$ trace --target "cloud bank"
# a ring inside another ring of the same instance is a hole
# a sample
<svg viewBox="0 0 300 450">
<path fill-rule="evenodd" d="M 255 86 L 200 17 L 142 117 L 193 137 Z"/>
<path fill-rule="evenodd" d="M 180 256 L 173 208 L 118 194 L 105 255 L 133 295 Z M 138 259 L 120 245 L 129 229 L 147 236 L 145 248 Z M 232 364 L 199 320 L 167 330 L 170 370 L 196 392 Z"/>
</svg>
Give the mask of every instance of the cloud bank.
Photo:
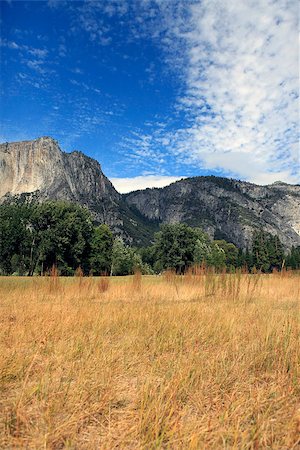
<svg viewBox="0 0 300 450">
<path fill-rule="evenodd" d="M 183 125 L 172 131 L 161 130 L 159 137 L 153 140 L 153 147 L 160 145 L 164 138 L 168 143 L 166 148 L 180 163 L 262 184 L 270 183 L 279 180 L 294 183 L 300 182 L 299 125 L 298 3 L 293 0 L 262 1 L 246 0 L 235 2 L 228 0 L 203 0 L 199 2 L 185 2 L 186 7 L 180 10 L 181 2 L 158 2 L 165 29 L 159 37 L 166 53 L 166 61 L 178 71 L 184 86 L 183 93 L 179 94 L 175 110 L 184 117 Z"/>
<path fill-rule="evenodd" d="M 179 34 L 185 41 L 189 64 L 186 73 L 186 95 L 179 100 L 194 119 L 191 128 L 179 130 L 175 137 L 178 150 L 182 153 L 188 152 L 189 159 L 200 162 L 208 169 L 220 168 L 228 172 L 259 183 L 274 181 L 279 178 L 284 181 L 299 181 L 299 130 L 298 121 L 299 75 L 298 71 L 297 22 L 298 10 L 297 3 L 292 1 L 245 1 L 238 2 L 214 0 L 205 0 L 200 3 L 191 6 L 190 30 Z"/>
<path fill-rule="evenodd" d="M 185 177 L 160 176 L 152 175 L 148 175 L 144 176 L 140 176 L 129 178 L 111 178 L 112 183 L 119 193 L 126 193 L 141 189 L 152 188 L 156 187 L 159 188 L 164 187 L 176 181 L 180 180 Z"/>
</svg>

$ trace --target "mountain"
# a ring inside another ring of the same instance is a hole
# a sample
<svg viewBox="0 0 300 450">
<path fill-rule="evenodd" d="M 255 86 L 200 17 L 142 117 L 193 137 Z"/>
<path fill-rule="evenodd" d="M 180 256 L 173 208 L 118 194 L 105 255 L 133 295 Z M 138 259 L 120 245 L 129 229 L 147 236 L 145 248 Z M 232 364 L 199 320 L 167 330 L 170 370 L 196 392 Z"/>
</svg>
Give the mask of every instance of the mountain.
<svg viewBox="0 0 300 450">
<path fill-rule="evenodd" d="M 120 196 L 107 178 L 103 174 L 99 163 L 80 152 L 65 153 L 61 151 L 56 141 L 48 137 L 44 137 L 33 141 L 29 141 L 1 144 L 0 149 L 1 158 L 0 163 L 0 198 L 7 194 L 15 196 L 25 193 L 35 193 L 43 200 L 49 198 L 57 200 L 63 199 L 80 203 L 95 209 L 98 221 L 104 221 L 104 216 L 109 223 L 116 223 L 118 215 L 118 203 Z"/>
<path fill-rule="evenodd" d="M 278 235 L 283 244 L 288 248 L 294 245 L 300 245 L 300 186 L 281 183 L 265 186 L 261 186 L 236 180 L 211 176 L 205 177 L 194 177 L 178 181 L 166 187 L 158 189 L 147 189 L 130 193 L 125 195 L 128 204 L 135 207 L 141 214 L 150 219 L 163 223 L 182 222 L 192 226 L 200 226 L 212 237 L 216 239 L 225 239 L 243 248 L 251 245 L 253 230 L 261 228 L 267 232 Z"/>
<path fill-rule="evenodd" d="M 194 226 L 200 226 L 215 238 L 223 238 L 244 248 L 251 244 L 252 234 L 255 229 L 262 228 L 266 231 L 277 235 L 287 248 L 293 245 L 300 245 L 300 186 L 278 182 L 267 186 L 260 186 L 231 179 L 216 177 L 195 177 L 178 181 L 164 188 L 156 188 L 137 191 L 124 195 L 119 194 L 102 171 L 100 164 L 95 160 L 77 151 L 70 153 L 62 152 L 57 142 L 50 137 L 42 137 L 37 140 L 0 144 L 0 201 L 5 202 L 23 199 L 35 201 L 43 201 L 48 199 L 73 201 L 87 207 L 91 212 L 96 222 L 108 224 L 116 234 L 120 234 L 128 241 L 138 245 L 144 245 L 150 242 L 160 223 L 169 223 L 182 222 Z"/>
<path fill-rule="evenodd" d="M 138 211 L 128 205 L 103 173 L 100 164 L 95 160 L 78 151 L 67 153 L 63 152 L 56 141 L 49 137 L 43 137 L 35 140 L 0 144 L 0 201 L 5 202 L 19 200 L 44 201 L 48 199 L 55 200 L 64 200 L 78 203 L 89 208 L 96 222 L 108 224 L 116 234 L 122 235 L 127 241 L 132 242 L 134 237 L 135 242 L 142 244 L 149 241 L 149 237 L 153 232 L 155 228 L 151 221 L 143 218 Z"/>
</svg>

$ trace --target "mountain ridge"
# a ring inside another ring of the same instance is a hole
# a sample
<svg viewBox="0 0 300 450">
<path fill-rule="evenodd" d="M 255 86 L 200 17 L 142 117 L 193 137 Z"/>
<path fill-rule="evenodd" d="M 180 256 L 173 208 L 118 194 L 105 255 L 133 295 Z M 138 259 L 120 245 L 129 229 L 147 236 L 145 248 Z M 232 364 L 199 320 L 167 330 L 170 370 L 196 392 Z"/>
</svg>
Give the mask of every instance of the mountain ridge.
<svg viewBox="0 0 300 450">
<path fill-rule="evenodd" d="M 300 219 L 300 186 L 288 185 L 285 190 L 276 186 L 258 186 L 254 184 L 231 179 L 208 176 L 181 180 L 163 188 L 155 188 L 146 190 L 136 191 L 125 195 L 128 203 L 134 205 L 148 218 L 155 218 L 164 223 L 170 223 L 174 221 L 183 222 L 193 226 L 201 225 L 212 237 L 223 235 L 228 239 L 244 248 L 250 245 L 254 228 L 261 228 L 273 234 L 277 234 L 288 247 L 299 243 Z"/>
<path fill-rule="evenodd" d="M 78 150 L 67 153 L 61 150 L 57 141 L 50 137 L 44 137 L 29 141 L 22 141 L 0 144 L 0 202 L 13 201 L 21 197 L 38 201 L 44 201 L 48 199 L 73 201 L 87 207 L 91 212 L 96 222 L 108 224 L 116 234 L 123 236 L 128 242 L 143 246 L 153 240 L 153 234 L 158 228 L 159 224 L 181 222 L 194 226 L 200 226 L 213 238 L 223 238 L 243 248 L 251 245 L 253 231 L 261 228 L 272 234 L 277 234 L 287 249 L 300 243 L 300 186 L 279 182 L 263 186 L 231 178 L 217 177 L 212 175 L 184 178 L 161 188 L 148 188 L 120 194 L 103 172 L 99 162 Z"/>
</svg>

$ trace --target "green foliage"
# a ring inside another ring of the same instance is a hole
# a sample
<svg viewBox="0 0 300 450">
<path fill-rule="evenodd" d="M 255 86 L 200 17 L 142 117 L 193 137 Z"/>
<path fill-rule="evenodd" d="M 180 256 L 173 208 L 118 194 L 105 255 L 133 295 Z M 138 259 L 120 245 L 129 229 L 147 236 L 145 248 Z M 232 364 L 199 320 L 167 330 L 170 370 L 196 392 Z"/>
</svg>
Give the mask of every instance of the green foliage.
<svg viewBox="0 0 300 450">
<path fill-rule="evenodd" d="M 91 272 L 98 275 L 104 273 L 109 274 L 111 270 L 112 261 L 113 245 L 113 235 L 111 231 L 107 225 L 103 224 L 99 226 L 94 228 L 93 231 L 90 244 L 90 253 L 89 264 L 91 268 Z"/>
<path fill-rule="evenodd" d="M 154 266 L 156 262 L 156 249 L 155 245 L 151 245 L 153 246 L 143 247 L 138 249 L 140 255 L 144 264 L 146 264 L 151 267 L 155 267 Z"/>
<path fill-rule="evenodd" d="M 282 266 L 284 258 L 285 260 L 284 254 L 284 250 L 282 245 L 277 235 L 273 236 L 270 235 L 268 241 L 268 255 L 270 264 L 270 268 L 273 269 L 273 268 L 280 269 Z"/>
<path fill-rule="evenodd" d="M 113 244 L 111 274 L 114 275 L 127 275 L 133 273 L 133 264 L 132 257 L 131 248 L 125 244 L 122 238 L 116 238 Z"/>
<path fill-rule="evenodd" d="M 0 210 L 0 273 L 7 274 L 16 273 L 22 275 L 28 266 L 29 265 L 32 240 L 30 225 L 31 208 L 26 205 L 19 206 L 15 205 L 1 205 Z"/>
<path fill-rule="evenodd" d="M 220 269 L 226 266 L 226 254 L 224 249 L 219 244 L 220 241 L 215 241 L 211 242 L 207 240 L 206 241 L 197 239 L 194 252 L 194 264 L 204 264 L 208 266 L 212 266 L 218 269 Z"/>
<path fill-rule="evenodd" d="M 86 209 L 76 205 L 64 202 L 46 202 L 42 204 L 30 205 L 26 204 L 20 205 L 1 205 L 0 210 L 0 269 L 2 273 L 7 274 L 15 273 L 31 275 L 49 270 L 55 264 L 61 273 L 67 275 L 72 273 L 80 265 L 86 268 L 89 250 L 89 243 L 93 229 L 90 214 Z"/>
<path fill-rule="evenodd" d="M 155 241 L 154 245 L 140 250 L 143 262 L 152 266 L 154 272 L 158 273 L 168 268 L 175 269 L 177 273 L 183 273 L 193 264 L 212 266 L 219 270 L 225 268 L 229 271 L 233 270 L 238 267 L 244 267 L 250 271 L 254 268 L 267 272 L 275 268 L 279 270 L 282 266 L 285 257 L 283 247 L 278 237 L 261 231 L 256 232 L 253 237 L 253 246 L 252 251 L 248 249 L 244 251 L 236 247 L 233 243 L 229 243 L 224 240 L 219 240 L 211 241 L 207 235 L 199 228 L 192 228 L 183 224 L 174 224 L 172 225 L 163 225 L 160 232 L 155 235 Z M 292 250 L 291 254 L 287 258 L 287 264 L 291 267 L 295 268 L 300 266 L 300 253 L 299 248 Z"/>
<path fill-rule="evenodd" d="M 197 239 L 195 243 L 194 254 L 193 262 L 198 265 L 205 264 L 206 264 L 209 258 L 211 251 L 211 247 L 210 243 L 206 240 Z"/>
<path fill-rule="evenodd" d="M 122 238 L 118 237 L 114 240 L 112 255 L 111 275 L 128 275 L 132 274 L 136 271 L 139 271 L 143 274 L 149 274 L 154 273 L 149 264 L 143 263 L 140 253 L 133 248 L 125 244 Z"/>
<path fill-rule="evenodd" d="M 28 203 L 25 201 L 18 204 L 4 204 L 0 206 L 0 274 L 30 275 L 48 272 L 54 264 L 62 275 L 72 275 L 80 265 L 85 274 L 91 273 L 96 275 L 104 273 L 115 275 L 127 275 L 139 271 L 144 274 L 158 273 L 166 269 L 174 269 L 178 273 L 184 273 L 191 265 L 203 263 L 208 266 L 212 266 L 219 270 L 225 268 L 230 271 L 237 267 L 246 267 L 250 271 L 254 267 L 265 272 L 282 268 L 286 257 L 286 266 L 295 269 L 300 267 L 300 247 L 292 248 L 290 254 L 285 257 L 283 247 L 278 237 L 261 231 L 254 232 L 252 249 L 242 250 L 222 239 L 213 241 L 200 229 L 181 224 L 163 225 L 155 237 L 154 244 L 148 247 L 136 249 L 125 244 L 121 237 L 114 237 L 107 225 L 93 226 L 91 216 L 87 209 L 74 204 L 63 202 Z"/>
<path fill-rule="evenodd" d="M 252 252 L 250 252 L 248 248 L 244 251 L 242 249 L 238 249 L 238 252 L 237 263 L 236 267 L 248 269 L 246 270 L 250 271 L 253 267 L 253 256 Z"/>
<path fill-rule="evenodd" d="M 253 245 L 252 249 L 253 257 L 253 262 L 255 267 L 258 268 L 263 271 L 267 271 L 270 267 L 268 256 L 267 242 L 267 238 L 266 234 L 261 231 L 260 232 L 256 232 L 253 239 Z"/>
<path fill-rule="evenodd" d="M 125 202 L 121 201 L 119 205 L 120 212 L 123 218 L 123 229 L 126 234 L 133 237 L 133 244 L 140 247 L 144 245 L 148 245 L 153 238 L 154 233 L 159 230 L 159 225 L 158 221 L 148 219 L 143 216 L 137 208 L 133 205 L 129 205 Z"/>
<path fill-rule="evenodd" d="M 71 274 L 79 265 L 86 269 L 88 265 L 89 244 L 92 234 L 93 228 L 90 214 L 87 209 L 74 204 L 62 202 L 47 202 L 37 206 L 32 218 L 33 238 L 33 253 L 32 264 L 30 270 L 33 273 L 36 269 L 41 267 L 44 270 L 48 270 L 55 264 L 61 273 L 66 275 Z"/>
<path fill-rule="evenodd" d="M 287 256 L 286 261 L 286 266 L 292 269 L 300 269 L 300 246 L 296 247 L 292 247 L 292 248 L 289 255 Z"/>
<path fill-rule="evenodd" d="M 218 247 L 224 251 L 225 259 L 225 263 L 223 264 L 229 267 L 237 267 L 238 265 L 238 259 L 239 251 L 237 247 L 232 243 L 229 243 L 224 240 L 216 240 L 218 241 L 214 241 L 218 246 Z"/>
<path fill-rule="evenodd" d="M 198 228 L 192 228 L 184 224 L 174 224 L 172 225 L 163 225 L 160 232 L 158 232 L 155 236 L 156 259 L 158 263 L 157 265 L 163 269 L 174 268 L 177 273 L 184 273 L 185 270 L 194 263 L 194 256 L 196 241 L 198 240 L 203 241 L 207 239 L 203 231 Z"/>
<path fill-rule="evenodd" d="M 278 237 L 266 233 L 261 230 L 254 233 L 253 242 L 252 252 L 253 258 L 253 265 L 264 272 L 267 272 L 275 268 L 280 269 L 283 263 L 284 257 L 284 252 L 283 247 Z"/>
<path fill-rule="evenodd" d="M 209 266 L 212 266 L 218 269 L 223 269 L 221 268 L 226 267 L 226 255 L 224 249 L 220 247 L 217 243 L 217 241 L 213 241 L 211 244 L 211 251 L 208 257 L 208 258 L 207 262 Z"/>
</svg>

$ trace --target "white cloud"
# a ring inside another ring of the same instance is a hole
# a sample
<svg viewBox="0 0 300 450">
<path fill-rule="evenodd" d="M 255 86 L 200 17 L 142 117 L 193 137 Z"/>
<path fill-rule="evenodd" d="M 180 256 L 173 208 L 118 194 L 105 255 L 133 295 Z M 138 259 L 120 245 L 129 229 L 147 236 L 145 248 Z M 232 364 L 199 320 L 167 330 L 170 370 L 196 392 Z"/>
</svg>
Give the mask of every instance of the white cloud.
<svg viewBox="0 0 300 450">
<path fill-rule="evenodd" d="M 47 4 L 51 9 L 55 9 L 59 7 L 65 6 L 67 5 L 67 1 L 61 0 L 48 0 L 47 3 Z"/>
<path fill-rule="evenodd" d="M 121 193 L 126 193 L 131 192 L 137 190 L 156 187 L 164 187 L 172 183 L 185 177 L 160 176 L 155 175 L 148 175 L 144 176 L 140 176 L 129 178 L 112 178 L 110 179 L 115 188 Z"/>
<path fill-rule="evenodd" d="M 0 47 L 5 47 L 11 50 L 16 50 L 19 54 L 20 61 L 31 69 L 35 71 L 39 74 L 42 75 L 46 73 L 50 73 L 54 72 L 46 68 L 47 62 L 46 58 L 48 54 L 48 50 L 44 48 L 43 49 L 39 48 L 31 47 L 27 45 L 23 44 L 19 44 L 14 41 L 9 41 L 4 39 L 0 39 Z"/>
<path fill-rule="evenodd" d="M 0 38 L 0 46 L 2 47 L 6 47 L 13 50 L 17 50 L 27 52 L 31 55 L 35 57 L 40 59 L 44 59 L 47 55 L 48 54 L 48 50 L 44 48 L 44 49 L 37 48 L 31 47 L 27 45 L 21 44 L 19 44 L 14 41 L 10 41 L 3 39 Z"/>
<path fill-rule="evenodd" d="M 156 28 L 152 35 L 164 48 L 167 61 L 183 82 L 183 91 L 179 95 L 176 108 L 183 118 L 181 126 L 170 132 L 161 128 L 154 134 L 137 138 L 134 153 L 139 148 L 144 151 L 146 142 L 148 155 L 154 154 L 157 147 L 164 147 L 179 163 L 255 182 L 263 183 L 278 180 L 294 183 L 300 182 L 299 123 L 298 3 L 294 0 L 243 0 L 236 2 L 230 0 L 172 1 L 161 2 L 157 0 L 160 10 L 161 29 Z"/>
<path fill-rule="evenodd" d="M 29 53 L 35 57 L 42 59 L 43 59 L 47 56 L 48 52 L 49 51 L 45 49 L 41 49 L 33 48 L 32 49 L 28 49 Z"/>
<path fill-rule="evenodd" d="M 233 2 L 229 0 L 204 0 L 190 6 L 190 18 L 186 23 L 178 22 L 176 34 L 184 50 L 188 63 L 185 73 L 186 93 L 179 100 L 181 108 L 193 119 L 193 125 L 187 128 L 179 129 L 173 136 L 172 150 L 182 159 L 206 169 L 220 169 L 228 173 L 251 181 L 276 180 L 280 178 L 284 181 L 295 182 L 299 180 L 300 168 L 298 114 L 299 75 L 298 68 L 297 24 L 298 10 L 297 2 L 281 0 L 275 1 L 260 1 L 244 0 L 240 2 Z"/>
<path fill-rule="evenodd" d="M 127 4 L 124 0 L 113 2 L 105 2 L 88 0 L 82 3 L 80 2 L 73 2 L 71 9 L 75 14 L 75 18 L 73 32 L 78 33 L 78 26 L 88 35 L 90 40 L 96 44 L 99 44 L 105 46 L 111 44 L 112 38 L 110 34 L 111 28 L 104 20 L 105 16 L 111 17 L 115 15 L 122 17 L 127 11 Z"/>
<path fill-rule="evenodd" d="M 58 53 L 60 57 L 65 57 L 67 54 L 67 48 L 65 44 L 64 43 L 60 43 L 58 47 Z"/>
</svg>

